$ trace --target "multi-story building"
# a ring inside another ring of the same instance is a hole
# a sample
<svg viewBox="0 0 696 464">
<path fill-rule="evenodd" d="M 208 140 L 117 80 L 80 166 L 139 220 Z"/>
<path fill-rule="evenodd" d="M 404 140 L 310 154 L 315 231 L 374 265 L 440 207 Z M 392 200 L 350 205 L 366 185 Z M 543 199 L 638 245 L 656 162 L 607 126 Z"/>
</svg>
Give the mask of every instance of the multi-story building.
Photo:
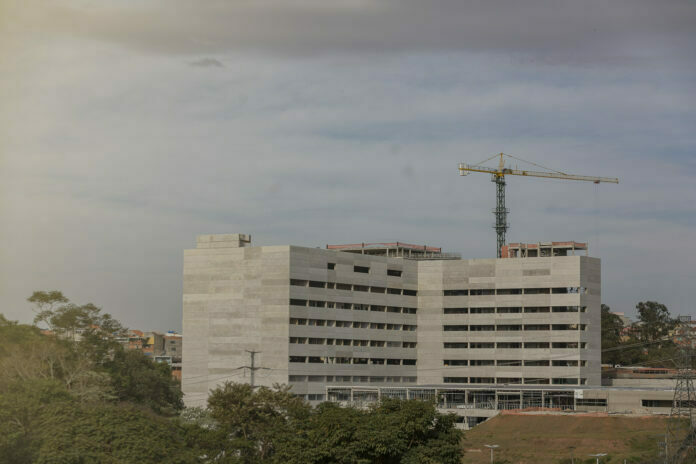
<svg viewBox="0 0 696 464">
<path fill-rule="evenodd" d="M 383 388 L 440 384 L 498 388 L 514 386 L 569 386 L 600 385 L 600 262 L 595 258 L 574 255 L 587 247 L 580 243 L 512 244 L 504 250 L 507 258 L 465 260 L 432 247 L 399 243 L 328 246 L 324 249 L 287 246 L 253 247 L 247 234 L 198 236 L 196 248 L 184 252 L 183 329 L 188 341 L 183 356 L 183 388 L 187 405 L 204 405 L 209 389 L 227 380 L 250 381 L 253 372 L 255 384 L 289 383 L 295 393 L 313 401 L 323 401 L 330 388 L 361 386 Z"/>
</svg>

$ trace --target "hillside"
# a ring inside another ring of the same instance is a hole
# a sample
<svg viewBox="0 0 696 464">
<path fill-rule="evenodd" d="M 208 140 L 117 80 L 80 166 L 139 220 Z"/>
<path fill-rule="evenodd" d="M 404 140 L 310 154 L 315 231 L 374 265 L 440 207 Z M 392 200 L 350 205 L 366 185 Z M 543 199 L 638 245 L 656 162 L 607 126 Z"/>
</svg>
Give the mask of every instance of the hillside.
<svg viewBox="0 0 696 464">
<path fill-rule="evenodd" d="M 547 463 L 552 464 L 570 462 L 571 452 L 575 457 L 575 463 L 593 462 L 587 455 L 597 453 L 609 453 L 607 457 L 603 458 L 602 463 L 623 463 L 625 458 L 628 463 L 648 462 L 657 456 L 658 442 L 665 433 L 666 419 L 662 417 L 605 417 L 537 415 L 506 415 L 496 417 L 466 433 L 463 444 L 466 453 L 462 462 L 468 464 L 479 464 L 490 463 L 490 451 L 484 444 L 496 444 L 500 445 L 495 454 L 496 462 L 515 464 Z"/>
</svg>

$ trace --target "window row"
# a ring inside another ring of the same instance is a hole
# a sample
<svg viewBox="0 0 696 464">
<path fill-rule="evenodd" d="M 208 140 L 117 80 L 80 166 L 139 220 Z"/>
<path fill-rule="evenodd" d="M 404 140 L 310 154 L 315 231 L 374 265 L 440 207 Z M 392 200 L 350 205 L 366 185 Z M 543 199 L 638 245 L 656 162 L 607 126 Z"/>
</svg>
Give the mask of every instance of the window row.
<svg viewBox="0 0 696 464">
<path fill-rule="evenodd" d="M 289 323 L 295 325 L 325 327 L 372 329 L 387 330 L 410 331 L 415 331 L 417 327 L 416 325 L 369 322 L 359 321 L 326 320 L 320 319 L 290 318 Z"/>
<path fill-rule="evenodd" d="M 375 365 L 416 366 L 416 359 L 404 359 L 382 358 L 369 358 L 347 357 L 306 356 L 289 356 L 289 363 L 308 363 L 331 364 Z"/>
<path fill-rule="evenodd" d="M 522 348 L 527 349 L 577 349 L 579 348 L 584 349 L 588 348 L 586 342 L 523 342 L 500 342 L 496 343 L 492 342 L 444 342 L 444 349 L 460 349 L 464 348 L 473 349 L 491 349 L 495 348 L 500 349 L 518 349 Z"/>
<path fill-rule="evenodd" d="M 443 290 L 443 296 L 481 296 L 504 295 L 512 295 L 563 294 L 586 294 L 588 290 L 584 287 L 560 287 L 550 288 L 545 287 L 541 288 L 517 288 L 485 289 L 459 289 Z"/>
<path fill-rule="evenodd" d="M 417 296 L 417 290 L 362 285 L 345 283 L 316 281 L 295 279 L 290 279 L 290 285 L 302 287 L 320 288 L 352 291 L 356 291 L 374 293 L 396 295 Z"/>
<path fill-rule="evenodd" d="M 289 343 L 294 344 L 326 345 L 345 346 L 360 346 L 398 348 L 416 348 L 417 342 L 386 341 L 378 340 L 337 339 L 329 338 L 296 337 L 290 337 Z"/>
<path fill-rule="evenodd" d="M 550 384 L 557 385 L 582 385 L 586 384 L 586 378 L 567 378 L 563 377 L 559 378 L 525 378 L 491 377 L 443 377 L 443 383 L 477 384 L 523 384 L 546 385 Z"/>
<path fill-rule="evenodd" d="M 443 365 L 446 367 L 463 366 L 514 366 L 537 367 L 547 367 L 551 366 L 556 367 L 585 367 L 587 362 L 586 360 L 479 360 L 452 359 L 448 360 L 443 360 Z"/>
<path fill-rule="evenodd" d="M 443 314 L 491 314 L 495 313 L 500 314 L 523 313 L 547 313 L 551 312 L 556 313 L 566 313 L 570 312 L 575 313 L 579 312 L 583 313 L 586 312 L 586 306 L 545 306 L 541 307 L 537 306 L 530 306 L 526 307 L 459 307 L 443 308 Z"/>
<path fill-rule="evenodd" d="M 358 310 L 380 312 L 411 314 L 417 314 L 417 308 L 390 306 L 356 303 L 334 302 L 328 301 L 312 300 L 296 299 L 290 299 L 288 304 L 295 306 L 335 309 Z"/>
<path fill-rule="evenodd" d="M 556 331 L 565 330 L 587 330 L 587 324 L 512 324 L 480 325 L 443 325 L 443 331 L 467 331 L 471 332 L 478 331 L 542 331 L 552 330 Z"/>
<path fill-rule="evenodd" d="M 288 382 L 315 382 L 338 383 L 414 383 L 418 380 L 416 376 L 333 376 L 311 375 L 289 375 Z"/>
</svg>

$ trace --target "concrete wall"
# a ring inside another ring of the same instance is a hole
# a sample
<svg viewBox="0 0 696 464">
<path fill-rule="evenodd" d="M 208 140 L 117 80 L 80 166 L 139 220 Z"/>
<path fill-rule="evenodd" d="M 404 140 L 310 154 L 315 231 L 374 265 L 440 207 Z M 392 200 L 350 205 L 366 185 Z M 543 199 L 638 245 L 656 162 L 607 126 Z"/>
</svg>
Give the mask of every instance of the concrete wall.
<svg viewBox="0 0 696 464">
<path fill-rule="evenodd" d="M 259 351 L 255 364 L 269 369 L 256 372 L 256 384 L 271 385 L 276 382 L 286 383 L 288 373 L 288 343 L 289 247 L 239 247 L 244 243 L 237 234 L 227 236 L 200 236 L 197 248 L 184 251 L 183 312 L 183 335 L 186 340 L 183 355 L 182 384 L 186 404 L 190 406 L 204 406 L 209 390 L 227 380 L 249 381 L 250 370 L 239 367 L 250 364 L 250 357 L 246 350 Z"/>
</svg>

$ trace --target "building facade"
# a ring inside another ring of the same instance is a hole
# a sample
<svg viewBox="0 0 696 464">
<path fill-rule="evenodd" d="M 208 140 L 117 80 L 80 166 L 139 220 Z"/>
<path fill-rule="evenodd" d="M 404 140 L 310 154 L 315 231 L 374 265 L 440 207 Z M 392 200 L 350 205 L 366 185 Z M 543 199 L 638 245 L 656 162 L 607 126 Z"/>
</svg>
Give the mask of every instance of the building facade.
<svg viewBox="0 0 696 464">
<path fill-rule="evenodd" d="M 289 383 L 295 393 L 313 401 L 326 400 L 329 387 L 352 386 L 410 388 L 428 384 L 490 386 L 497 388 L 532 385 L 600 386 L 600 260 L 572 254 L 585 249 L 584 244 L 540 244 L 537 253 L 527 251 L 535 246 L 526 244 L 524 253 L 508 251 L 509 258 L 464 260 L 433 247 L 395 243 L 329 246 L 325 249 L 285 246 L 252 247 L 250 237 L 242 234 L 198 236 L 196 249 L 184 251 L 183 329 L 188 341 L 183 352 L 182 386 L 187 405 L 203 406 L 210 388 L 229 380 L 260 384 Z"/>
</svg>

